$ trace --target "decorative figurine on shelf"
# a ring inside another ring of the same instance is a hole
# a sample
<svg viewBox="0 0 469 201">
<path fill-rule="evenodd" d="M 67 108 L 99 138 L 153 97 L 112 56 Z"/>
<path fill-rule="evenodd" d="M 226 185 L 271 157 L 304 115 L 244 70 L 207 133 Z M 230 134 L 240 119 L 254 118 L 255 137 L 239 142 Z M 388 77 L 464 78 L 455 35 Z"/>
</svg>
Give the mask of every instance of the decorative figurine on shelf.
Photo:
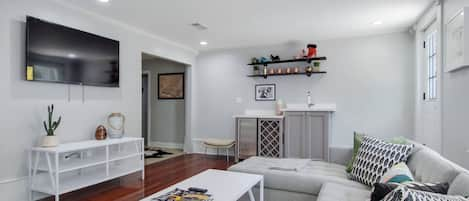
<svg viewBox="0 0 469 201">
<path fill-rule="evenodd" d="M 294 58 L 297 59 L 302 59 L 306 57 L 307 57 L 306 50 L 304 49 L 302 49 L 300 53 Z"/>
<path fill-rule="evenodd" d="M 270 61 L 265 57 L 261 57 L 259 61 L 259 63 L 265 63 Z"/>
<path fill-rule="evenodd" d="M 320 65 L 321 63 L 317 61 L 315 62 L 313 62 L 313 71 L 315 72 L 319 72 L 320 70 Z"/>
<path fill-rule="evenodd" d="M 112 138 L 121 138 L 124 136 L 125 126 L 125 117 L 123 114 L 119 113 L 113 113 L 109 115 L 107 119 L 109 126 L 109 137 Z"/>
<path fill-rule="evenodd" d="M 45 147 L 54 147 L 59 145 L 59 140 L 55 132 L 56 130 L 59 126 L 61 122 L 61 117 L 60 115 L 57 121 L 53 121 L 54 104 L 53 106 L 53 104 L 49 106 L 48 107 L 48 118 L 47 122 L 43 121 L 44 128 L 47 134 L 47 135 L 43 137 L 40 146 Z"/>
<path fill-rule="evenodd" d="M 275 56 L 271 54 L 270 57 L 272 62 L 273 61 L 280 61 L 280 59 L 279 55 Z"/>
<path fill-rule="evenodd" d="M 307 66 L 305 69 L 305 72 L 307 76 L 311 76 L 312 72 L 313 72 L 313 68 L 311 66 Z"/>
<path fill-rule="evenodd" d="M 253 74 L 256 75 L 260 74 L 260 71 L 259 66 L 255 65 L 254 67 L 253 65 Z"/>
<path fill-rule="evenodd" d="M 251 63 L 254 64 L 258 64 L 259 62 L 260 61 L 256 58 L 254 56 L 251 60 Z"/>
<path fill-rule="evenodd" d="M 283 74 L 283 69 L 279 67 L 278 69 L 277 67 L 277 72 L 275 73 L 280 75 Z"/>
<path fill-rule="evenodd" d="M 95 139 L 98 140 L 105 140 L 107 137 L 107 132 L 106 128 L 102 125 L 99 125 L 96 130 L 95 135 Z"/>
<path fill-rule="evenodd" d="M 308 48 L 308 52 L 307 57 L 309 58 L 313 58 L 317 56 L 317 45 L 315 44 L 308 44 L 307 47 Z"/>
<path fill-rule="evenodd" d="M 269 74 L 271 75 L 275 74 L 275 70 L 272 68 L 269 69 Z"/>
<path fill-rule="evenodd" d="M 295 67 L 294 69 L 294 73 L 299 73 L 300 72 L 299 67 Z"/>
</svg>

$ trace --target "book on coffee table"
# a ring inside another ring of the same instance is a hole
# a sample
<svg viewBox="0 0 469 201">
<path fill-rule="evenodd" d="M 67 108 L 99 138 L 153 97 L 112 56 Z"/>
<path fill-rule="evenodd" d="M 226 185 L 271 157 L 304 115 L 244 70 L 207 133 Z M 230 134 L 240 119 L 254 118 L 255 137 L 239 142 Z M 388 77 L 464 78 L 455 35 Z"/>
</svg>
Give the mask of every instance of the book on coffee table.
<svg viewBox="0 0 469 201">
<path fill-rule="evenodd" d="M 154 198 L 152 198 L 152 201 L 213 201 L 213 197 L 209 194 L 191 191 L 190 191 L 177 188 L 176 189 L 158 197 Z"/>
</svg>

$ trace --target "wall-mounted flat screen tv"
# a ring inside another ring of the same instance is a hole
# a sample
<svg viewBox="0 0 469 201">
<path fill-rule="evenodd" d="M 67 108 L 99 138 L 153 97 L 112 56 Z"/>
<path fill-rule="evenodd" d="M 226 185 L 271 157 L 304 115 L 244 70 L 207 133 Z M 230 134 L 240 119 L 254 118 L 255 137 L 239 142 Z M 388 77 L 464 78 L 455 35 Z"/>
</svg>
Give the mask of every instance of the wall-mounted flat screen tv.
<svg viewBox="0 0 469 201">
<path fill-rule="evenodd" d="M 39 81 L 72 84 L 113 87 L 119 87 L 119 41 L 113 40 L 75 29 L 52 23 L 43 20 L 27 16 L 26 37 L 26 80 L 31 81 Z"/>
</svg>

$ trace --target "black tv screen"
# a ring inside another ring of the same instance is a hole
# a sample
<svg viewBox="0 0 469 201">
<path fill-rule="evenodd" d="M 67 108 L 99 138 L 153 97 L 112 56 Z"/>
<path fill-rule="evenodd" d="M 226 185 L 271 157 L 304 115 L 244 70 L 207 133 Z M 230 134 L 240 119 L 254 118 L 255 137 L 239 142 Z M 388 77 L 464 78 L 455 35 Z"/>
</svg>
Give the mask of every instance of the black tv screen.
<svg viewBox="0 0 469 201">
<path fill-rule="evenodd" d="M 26 30 L 26 80 L 31 81 L 41 81 L 83 85 L 87 85 L 113 87 L 119 87 L 119 42 L 114 40 L 60 25 L 48 22 L 32 17 L 28 16 Z"/>
</svg>

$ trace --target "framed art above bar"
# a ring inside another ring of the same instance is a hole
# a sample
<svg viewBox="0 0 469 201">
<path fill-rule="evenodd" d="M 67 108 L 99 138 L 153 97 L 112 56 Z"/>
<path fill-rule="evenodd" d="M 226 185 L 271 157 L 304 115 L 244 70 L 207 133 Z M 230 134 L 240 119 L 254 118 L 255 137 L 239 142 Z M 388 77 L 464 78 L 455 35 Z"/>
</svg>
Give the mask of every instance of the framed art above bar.
<svg viewBox="0 0 469 201">
<path fill-rule="evenodd" d="M 158 99 L 164 99 L 168 100 L 177 99 L 184 99 L 185 92 L 184 87 L 184 73 L 165 73 L 161 74 L 158 74 Z"/>
<path fill-rule="evenodd" d="M 259 84 L 255 85 L 255 97 L 256 101 L 275 101 L 276 99 L 276 85 L 274 84 Z"/>
</svg>

